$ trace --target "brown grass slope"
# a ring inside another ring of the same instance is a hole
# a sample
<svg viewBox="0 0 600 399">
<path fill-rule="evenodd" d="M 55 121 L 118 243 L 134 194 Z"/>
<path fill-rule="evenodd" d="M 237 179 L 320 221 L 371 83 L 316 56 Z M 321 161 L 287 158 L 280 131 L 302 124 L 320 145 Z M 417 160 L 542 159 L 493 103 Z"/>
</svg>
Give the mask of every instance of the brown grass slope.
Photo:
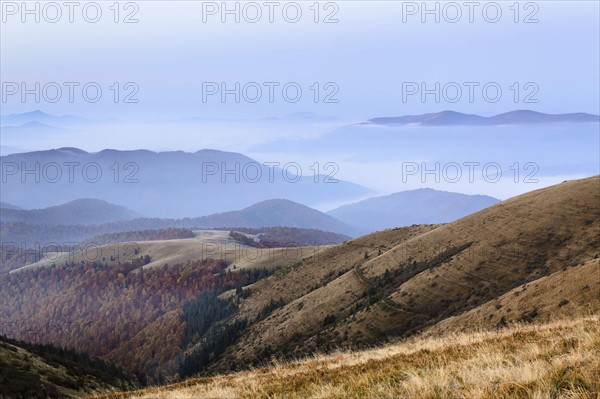
<svg viewBox="0 0 600 399">
<path fill-rule="evenodd" d="M 243 245 L 229 236 L 229 231 L 215 230 L 195 230 L 193 238 L 162 240 L 121 242 L 96 246 L 91 244 L 85 250 L 61 253 L 48 253 L 44 259 L 12 271 L 14 273 L 33 268 L 72 263 L 79 263 L 83 261 L 100 261 L 108 266 L 114 266 L 121 262 L 125 262 L 148 255 L 152 261 L 143 268 L 161 267 L 166 264 L 171 265 L 201 259 L 222 259 L 231 263 L 231 268 L 264 268 L 271 269 L 278 265 L 301 259 L 318 251 L 320 247 L 262 248 L 256 248 Z"/>
<path fill-rule="evenodd" d="M 236 319 L 255 320 L 261 311 L 265 309 L 271 301 L 283 301 L 291 305 L 285 307 L 286 314 L 295 312 L 297 317 L 293 321 L 293 325 L 278 324 L 280 319 L 271 317 L 250 327 L 239 343 L 229 350 L 224 359 L 236 359 L 235 364 L 228 363 L 225 367 L 242 365 L 236 361 L 247 355 L 254 360 L 254 350 L 263 351 L 266 347 L 276 345 L 275 336 L 285 340 L 287 335 L 281 333 L 284 329 L 292 331 L 303 331 L 311 323 L 321 324 L 326 307 L 314 313 L 313 306 L 306 306 L 311 313 L 307 314 L 303 313 L 304 300 L 313 292 L 321 287 L 326 287 L 330 284 L 338 284 L 345 276 L 354 274 L 354 268 L 365 260 L 365 254 L 372 257 L 385 252 L 405 241 L 436 228 L 437 225 L 418 225 L 409 227 L 383 231 L 364 236 L 333 247 L 323 247 L 315 255 L 287 265 L 271 276 L 256 283 L 248 288 L 251 293 L 249 298 L 241 303 Z M 354 298 L 355 294 L 361 295 L 363 290 L 361 285 L 347 290 L 348 298 Z M 240 353 L 230 356 L 235 352 L 247 352 L 244 354 Z M 252 342 L 251 346 L 246 344 Z"/>
<path fill-rule="evenodd" d="M 462 398 L 479 399 L 596 398 L 600 389 L 600 324 L 597 316 L 557 321 L 541 325 L 515 325 L 505 329 L 467 333 L 447 333 L 439 337 L 414 337 L 399 343 L 368 351 L 342 352 L 227 375 L 195 379 L 160 388 L 152 388 L 134 392 L 101 396 L 105 399 L 193 399 L 200 398 L 223 399 L 238 398 L 303 399 L 341 399 L 364 398 L 390 399 L 403 398 L 411 399 Z"/>
<path fill-rule="evenodd" d="M 252 321 L 270 299 L 281 299 L 286 303 L 264 319 L 251 323 L 239 340 L 213 366 L 214 371 L 242 367 L 271 355 L 289 357 L 341 347 L 360 347 L 411 334 L 448 318 L 476 308 L 500 297 L 516 288 L 558 272 L 566 267 L 572 267 L 582 273 L 581 265 L 600 254 L 600 176 L 590 178 L 572 181 L 528 193 L 505 201 L 447 225 L 416 227 L 382 232 L 362 237 L 298 262 L 251 287 L 252 294 L 241 303 L 238 316 Z M 497 323 L 502 314 L 494 305 L 483 309 L 483 317 Z M 541 299 L 532 295 L 528 303 L 519 305 L 530 312 Z M 568 276 L 559 274 L 551 280 L 559 281 Z M 536 319 L 535 312 L 529 315 L 530 322 Z M 578 306 L 574 301 L 567 305 L 573 308 Z"/>
<path fill-rule="evenodd" d="M 446 319 L 427 329 L 427 334 L 441 334 L 450 332 L 478 330 L 504 326 L 511 323 L 526 322 L 534 319 L 538 322 L 548 322 L 557 318 L 562 319 L 588 316 L 600 313 L 600 259 L 595 259 L 580 265 L 566 268 L 550 275 L 517 287 L 497 298 L 469 311 Z"/>
</svg>

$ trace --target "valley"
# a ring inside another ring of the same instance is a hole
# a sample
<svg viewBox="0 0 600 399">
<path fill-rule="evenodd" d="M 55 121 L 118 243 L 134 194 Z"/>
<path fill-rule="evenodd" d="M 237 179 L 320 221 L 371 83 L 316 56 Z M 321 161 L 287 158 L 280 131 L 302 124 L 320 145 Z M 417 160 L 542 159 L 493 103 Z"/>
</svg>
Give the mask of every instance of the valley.
<svg viewBox="0 0 600 399">
<path fill-rule="evenodd" d="M 166 398 L 173 389 L 205 389 L 221 378 L 233 380 L 248 378 L 256 367 L 268 374 L 289 367 L 293 369 L 306 367 L 294 360 L 332 354 L 333 358 L 370 357 L 354 351 L 384 351 L 407 342 L 425 342 L 463 334 L 461 339 L 485 330 L 503 340 L 530 326 L 541 325 L 549 341 L 555 328 L 572 329 L 569 323 L 588 323 L 600 310 L 600 175 L 537 190 L 496 204 L 450 223 L 415 225 L 384 230 L 335 244 L 315 246 L 274 246 L 269 237 L 301 237 L 310 231 L 301 229 L 169 230 L 170 239 L 156 240 L 162 233 L 141 232 L 103 236 L 109 243 L 93 247 L 95 258 L 85 251 L 60 255 L 18 268 L 0 277 L 0 317 L 3 335 L 37 343 L 47 343 L 85 351 L 131 373 L 143 384 L 160 384 L 204 376 L 194 388 L 194 380 L 158 392 Z M 317 395 L 302 382 L 297 391 L 280 391 L 269 384 L 254 388 L 263 395 Z M 333 397 L 349 389 L 342 380 L 326 397 Z M 252 394 L 233 384 L 228 392 L 243 397 Z M 344 376 L 362 363 L 352 361 Z M 146 237 L 150 240 L 128 241 L 132 237 Z M 231 377 L 210 377 L 235 372 Z M 460 389 L 475 389 L 464 384 Z M 370 385 L 363 389 L 380 389 Z"/>
</svg>

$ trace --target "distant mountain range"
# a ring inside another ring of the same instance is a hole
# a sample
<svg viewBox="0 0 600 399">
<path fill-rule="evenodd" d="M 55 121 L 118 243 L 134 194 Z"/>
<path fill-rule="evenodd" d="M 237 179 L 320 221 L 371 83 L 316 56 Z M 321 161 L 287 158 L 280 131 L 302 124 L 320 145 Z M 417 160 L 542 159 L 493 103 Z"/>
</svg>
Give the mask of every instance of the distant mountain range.
<svg viewBox="0 0 600 399">
<path fill-rule="evenodd" d="M 87 351 L 143 378 L 199 376 L 260 367 L 275 357 L 280 362 L 342 348 L 347 350 L 373 346 L 408 337 L 422 331 L 497 330 L 514 323 L 537 323 L 597 314 L 600 308 L 599 287 L 598 230 L 600 210 L 599 176 L 570 181 L 514 197 L 446 225 L 418 225 L 375 233 L 329 247 L 299 259 L 283 258 L 273 264 L 274 274 L 243 268 L 228 268 L 225 257 L 182 262 L 168 261 L 151 241 L 130 249 L 136 257 L 115 267 L 107 267 L 111 254 L 96 262 L 77 257 L 69 264 L 56 264 L 51 270 L 43 267 L 25 269 L 0 280 L 0 325 L 10 337 Z M 301 217 L 312 218 L 314 213 L 284 201 L 272 200 L 238 212 L 237 216 L 258 223 L 276 222 L 267 215 L 300 212 Z M 429 354 L 412 348 L 417 364 L 429 365 Z M 0 346 L 0 357 L 14 356 L 15 351 Z M 148 267 L 153 259 L 161 257 L 161 264 Z M 394 362 L 402 369 L 407 360 L 403 358 Z M 388 367 L 373 377 L 390 374 Z M 32 373 L 51 370 L 35 367 Z M 157 397 L 154 389 L 147 397 Z M 193 397 L 206 397 L 203 391 Z"/>
<path fill-rule="evenodd" d="M 42 209 L 24 210 L 5 203 L 0 204 L 1 211 L 0 215 L 0 219 L 3 223 L 14 222 L 19 222 L 40 225 L 82 225 L 103 224 L 130 220 L 143 216 L 122 206 L 114 205 L 102 200 L 90 199 L 79 199 L 62 205 L 50 207 Z"/>
<path fill-rule="evenodd" d="M 488 117 L 472 114 L 466 114 L 453 111 L 446 111 L 435 113 L 429 113 L 418 115 L 407 115 L 395 117 L 381 117 L 370 119 L 365 123 L 372 124 L 391 126 L 414 124 L 429 126 L 483 126 L 506 125 L 534 124 L 553 123 L 579 123 L 600 122 L 600 116 L 584 113 L 549 114 L 528 110 L 517 110 Z"/>
<path fill-rule="evenodd" d="M 307 229 L 313 229 L 341 234 L 354 237 L 366 233 L 367 229 L 346 224 L 329 215 L 306 206 L 288 200 L 274 199 L 261 202 L 240 210 L 214 214 L 202 217 L 175 219 L 143 218 L 139 214 L 124 207 L 111 204 L 101 200 L 81 199 L 59 206 L 34 210 L 21 210 L 6 208 L 0 209 L 0 236 L 3 243 L 22 243 L 31 246 L 52 242 L 57 243 L 78 242 L 98 235 L 125 232 L 172 228 L 243 228 L 288 227 Z"/>
<path fill-rule="evenodd" d="M 19 125 L 9 126 L 2 126 L 3 132 L 4 133 L 12 131 L 11 129 L 30 130 L 38 130 L 42 129 L 53 130 L 61 131 L 66 129 L 58 127 L 35 121 L 31 121 Z"/>
<path fill-rule="evenodd" d="M 37 123 L 41 125 L 50 124 L 56 124 L 60 125 L 67 124 L 80 124 L 87 123 L 92 121 L 88 119 L 71 115 L 67 115 L 57 116 L 48 114 L 40 110 L 34 110 L 34 111 L 22 113 L 18 113 L 0 116 L 0 126 L 21 126 L 27 124 Z"/>
<path fill-rule="evenodd" d="M 283 199 L 269 199 L 238 210 L 190 218 L 147 218 L 125 207 L 94 199 L 80 199 L 57 206 L 41 209 L 25 210 L 4 202 L 0 206 L 0 221 L 2 225 L 2 236 L 4 241 L 29 243 L 46 242 L 52 239 L 66 242 L 79 241 L 96 235 L 132 231 L 171 228 L 242 228 L 289 227 L 327 231 L 354 237 L 379 230 L 416 224 L 434 224 L 451 222 L 499 202 L 497 198 L 481 195 L 471 195 L 427 189 L 417 189 L 369 199 L 340 207 L 325 213 L 295 202 Z"/>
<path fill-rule="evenodd" d="M 500 201 L 495 198 L 483 195 L 471 195 L 427 189 L 419 189 L 395 193 L 390 195 L 370 198 L 353 204 L 345 205 L 326 213 L 348 224 L 359 226 L 373 231 L 402 226 L 409 226 L 415 224 L 434 224 L 450 222 L 495 204 Z"/>
<path fill-rule="evenodd" d="M 4 202 L 0 202 L 0 209 L 18 210 L 23 209 L 11 204 L 6 203 Z"/>
<path fill-rule="evenodd" d="M 368 120 L 365 124 L 394 125 L 418 124 L 435 126 L 468 125 L 472 126 L 485 125 L 512 125 L 538 123 L 579 123 L 600 122 L 600 116 L 581 112 L 577 113 L 550 114 L 529 110 L 515 110 L 487 117 L 475 114 L 468 114 L 450 110 L 446 110 L 441 112 L 387 117 L 376 117 Z M 36 128 L 41 129 L 52 129 L 59 130 L 70 125 L 80 125 L 94 123 L 116 122 L 116 119 L 107 119 L 95 120 L 72 115 L 63 115 L 59 116 L 48 114 L 40 110 L 35 110 L 30 112 L 0 115 L 0 125 L 4 128 L 17 129 L 28 128 L 32 130 Z M 299 112 L 279 117 L 264 118 L 265 121 L 275 121 L 292 120 L 296 121 L 315 120 L 330 121 L 336 118 L 322 116 L 309 112 Z M 202 117 L 192 117 L 176 120 L 161 120 L 157 122 L 168 123 L 173 123 L 207 121 L 226 121 L 218 118 Z"/>
<path fill-rule="evenodd" d="M 61 148 L 51 150 L 13 154 L 0 157 L 2 165 L 13 169 L 2 184 L 2 200 L 28 209 L 42 208 L 83 198 L 95 198 L 122 205 L 151 217 L 176 218 L 205 215 L 243 208 L 267 199 L 282 198 L 312 206 L 333 202 L 342 202 L 365 196 L 370 191 L 359 185 L 341 180 L 333 184 L 326 182 L 327 176 L 315 176 L 313 171 L 261 163 L 242 154 L 212 150 L 203 150 L 192 153 L 178 151 L 158 153 L 146 150 L 122 151 L 107 149 L 93 154 L 76 148 Z M 38 171 L 24 175 L 25 170 Z"/>
<path fill-rule="evenodd" d="M 342 222 L 327 214 L 297 203 L 288 200 L 274 199 L 261 202 L 241 210 L 228 212 L 192 219 L 195 224 L 200 227 L 252 227 L 250 228 L 285 226 L 286 227 L 309 228 L 339 233 L 354 237 L 366 233 L 365 229 Z"/>
</svg>

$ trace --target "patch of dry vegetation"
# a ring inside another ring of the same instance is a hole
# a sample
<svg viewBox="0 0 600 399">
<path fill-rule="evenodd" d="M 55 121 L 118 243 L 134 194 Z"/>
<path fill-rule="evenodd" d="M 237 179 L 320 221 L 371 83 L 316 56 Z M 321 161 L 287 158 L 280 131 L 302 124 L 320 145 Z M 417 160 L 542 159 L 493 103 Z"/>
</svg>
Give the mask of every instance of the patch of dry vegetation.
<svg viewBox="0 0 600 399">
<path fill-rule="evenodd" d="M 596 398 L 600 389 L 600 318 L 595 315 L 569 320 L 561 320 L 542 325 L 517 324 L 500 330 L 492 330 L 469 333 L 449 333 L 436 337 L 416 337 L 377 349 L 357 352 L 339 353 L 227 375 L 189 380 L 176 385 L 102 397 L 108 399 L 268 398 L 482 398 Z"/>
<path fill-rule="evenodd" d="M 593 259 L 581 265 L 566 268 L 550 275 L 517 287 L 501 296 L 467 312 L 446 319 L 427 329 L 428 333 L 439 335 L 445 332 L 464 331 L 469 331 L 474 328 L 487 329 L 520 321 L 543 323 L 558 319 L 571 318 L 593 314 L 600 314 L 600 259 Z"/>
<path fill-rule="evenodd" d="M 43 259 L 12 271 L 16 272 L 41 267 L 48 267 L 54 264 L 58 266 L 70 263 L 77 263 L 91 261 L 99 261 L 108 266 L 114 266 L 122 262 L 127 262 L 146 256 L 150 257 L 150 263 L 144 266 L 145 269 L 204 259 L 219 259 L 229 262 L 231 269 L 250 268 L 259 269 L 263 268 L 272 269 L 282 264 L 298 261 L 327 249 L 329 245 L 301 247 L 261 248 L 248 247 L 230 237 L 228 230 L 195 230 L 193 238 L 120 242 L 115 242 L 97 246 L 91 244 L 84 250 L 73 250 L 69 252 L 47 253 Z"/>
<path fill-rule="evenodd" d="M 376 233 L 343 243 L 284 267 L 273 275 L 249 287 L 249 295 L 242 300 L 236 318 L 251 321 L 235 343 L 207 366 L 207 370 L 216 374 L 240 369 L 239 365 L 258 364 L 272 355 L 288 359 L 338 349 L 363 349 L 385 342 L 386 337 L 405 337 L 449 319 L 448 331 L 472 325 L 488 327 L 518 321 L 548 321 L 554 315 L 584 316 L 598 306 L 597 284 L 591 272 L 598 274 L 598 264 L 583 265 L 600 257 L 600 176 L 571 181 L 520 195 L 446 225 L 434 226 L 413 226 Z M 256 317 L 274 299 L 284 303 L 264 318 Z"/>
</svg>

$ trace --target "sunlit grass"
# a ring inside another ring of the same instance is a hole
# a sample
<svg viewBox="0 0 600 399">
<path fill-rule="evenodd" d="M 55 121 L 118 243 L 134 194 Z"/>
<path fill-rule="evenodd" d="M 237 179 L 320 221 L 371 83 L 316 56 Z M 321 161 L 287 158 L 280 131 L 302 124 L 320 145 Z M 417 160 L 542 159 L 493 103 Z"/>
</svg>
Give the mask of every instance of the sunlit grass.
<svg viewBox="0 0 600 399">
<path fill-rule="evenodd" d="M 195 379 L 161 388 L 153 388 L 121 395 L 111 395 L 104 398 L 161 399 L 234 398 L 390 398 L 540 398 L 596 398 L 600 389 L 600 325 L 598 315 L 574 320 L 558 321 L 543 325 L 518 325 L 501 330 L 450 334 L 440 337 L 413 338 L 403 342 L 371 350 L 317 356 L 300 361 L 275 364 L 271 367 L 210 378 Z"/>
</svg>

